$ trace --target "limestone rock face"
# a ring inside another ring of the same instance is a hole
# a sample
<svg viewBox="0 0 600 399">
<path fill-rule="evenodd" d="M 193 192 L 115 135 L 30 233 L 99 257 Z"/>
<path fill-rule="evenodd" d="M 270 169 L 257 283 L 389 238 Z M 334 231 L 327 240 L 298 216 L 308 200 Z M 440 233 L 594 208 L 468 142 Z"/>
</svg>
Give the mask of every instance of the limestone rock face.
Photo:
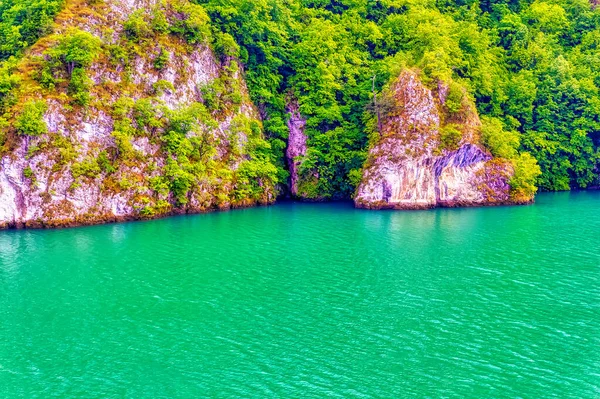
<svg viewBox="0 0 600 399">
<path fill-rule="evenodd" d="M 290 175 L 290 191 L 292 196 L 295 197 L 299 195 L 298 191 L 299 169 L 301 162 L 300 158 L 306 155 L 307 147 L 307 137 L 304 132 L 306 121 L 299 112 L 297 105 L 293 104 L 288 106 L 288 110 L 289 118 L 287 123 L 289 131 L 288 143 L 286 151 L 286 157 Z"/>
<path fill-rule="evenodd" d="M 22 90 L 28 100 L 43 101 L 47 107 L 44 117 L 48 132 L 37 137 L 20 137 L 14 134 L 14 143 L 8 153 L 0 154 L 0 227 L 55 227 L 154 217 L 174 213 L 196 212 L 274 202 L 275 190 L 272 184 L 259 178 L 262 192 L 252 197 L 243 197 L 248 190 L 236 192 L 236 169 L 250 158 L 239 150 L 247 141 L 246 134 L 261 125 L 258 113 L 250 100 L 239 71 L 227 78 L 239 88 L 241 100 L 236 106 L 214 115 L 214 121 L 209 128 L 200 125 L 189 130 L 188 138 L 208 132 L 201 140 L 212 142 L 216 149 L 209 163 L 220 165 L 220 169 L 211 176 L 196 179 L 182 205 L 169 191 L 152 185 L 153 178 L 166 178 L 166 168 L 173 158 L 165 149 L 159 133 L 130 134 L 126 140 L 132 154 L 129 159 L 114 163 L 116 170 L 109 171 L 77 172 L 103 154 L 112 160 L 118 158 L 118 137 L 114 134 L 118 122 L 112 111 L 116 102 L 125 97 L 133 103 L 143 98 L 168 110 L 185 112 L 188 107 L 203 102 L 202 88 L 223 76 L 225 68 L 206 44 L 189 44 L 177 37 L 165 37 L 160 44 L 149 41 L 138 43 L 139 50 L 128 59 L 126 66 L 111 59 L 108 50 L 86 70 L 91 82 L 89 107 L 74 106 L 64 94 L 59 95 L 41 90 Z M 124 21 L 137 9 L 143 10 L 161 2 L 154 0 L 105 0 L 101 2 L 74 3 L 73 8 L 59 14 L 54 31 L 61 34 L 75 27 L 101 38 L 105 47 L 118 44 L 123 38 Z M 49 41 L 44 39 L 33 47 L 23 61 L 21 71 L 36 69 L 35 60 L 43 58 Z M 168 54 L 168 63 L 158 70 L 153 61 L 162 50 Z M 130 115 L 134 130 L 136 117 Z M 253 129 L 242 127 L 249 122 Z"/>
<path fill-rule="evenodd" d="M 495 159 L 479 143 L 478 133 L 480 122 L 473 105 L 464 99 L 460 114 L 452 117 L 452 127 L 461 132 L 460 140 L 449 148 L 443 148 L 442 141 L 443 124 L 448 122 L 443 108 L 448 90 L 441 84 L 436 95 L 422 84 L 415 72 L 405 70 L 391 89 L 388 100 L 392 102 L 392 112 L 385 118 L 380 138 L 370 151 L 361 182 L 354 198 L 357 207 L 373 209 L 425 209 L 440 206 L 474 206 L 510 203 L 510 190 L 509 181 L 513 171 L 510 162 Z"/>
</svg>

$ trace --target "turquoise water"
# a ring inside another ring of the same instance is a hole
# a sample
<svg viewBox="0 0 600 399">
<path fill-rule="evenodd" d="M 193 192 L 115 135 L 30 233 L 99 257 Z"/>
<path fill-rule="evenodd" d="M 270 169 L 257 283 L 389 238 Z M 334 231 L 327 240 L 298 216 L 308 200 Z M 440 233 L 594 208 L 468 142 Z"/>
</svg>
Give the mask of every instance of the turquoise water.
<svg viewBox="0 0 600 399">
<path fill-rule="evenodd" d="M 594 398 L 600 398 L 600 192 L 541 194 L 535 206 L 400 212 L 354 210 L 349 204 L 283 204 L 271 207 L 143 222 L 51 231 L 0 231 L 0 398 Z"/>
</svg>

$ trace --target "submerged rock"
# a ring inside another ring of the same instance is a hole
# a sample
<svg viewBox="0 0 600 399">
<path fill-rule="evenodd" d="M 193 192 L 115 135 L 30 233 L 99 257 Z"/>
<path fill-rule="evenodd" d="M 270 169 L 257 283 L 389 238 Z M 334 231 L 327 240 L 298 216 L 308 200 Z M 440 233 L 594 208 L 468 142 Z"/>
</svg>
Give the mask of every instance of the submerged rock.
<svg viewBox="0 0 600 399">
<path fill-rule="evenodd" d="M 437 96 L 421 83 L 416 73 L 405 70 L 391 88 L 387 98 L 392 110 L 382 123 L 381 136 L 370 151 L 360 184 L 354 198 L 357 207 L 372 209 L 423 209 L 437 207 L 495 205 L 511 203 L 509 180 L 513 173 L 512 165 L 508 160 L 495 159 L 479 142 L 480 122 L 474 106 L 466 97 L 461 100 L 460 111 L 449 116 L 445 106 L 448 89 L 443 85 L 438 85 Z"/>
</svg>

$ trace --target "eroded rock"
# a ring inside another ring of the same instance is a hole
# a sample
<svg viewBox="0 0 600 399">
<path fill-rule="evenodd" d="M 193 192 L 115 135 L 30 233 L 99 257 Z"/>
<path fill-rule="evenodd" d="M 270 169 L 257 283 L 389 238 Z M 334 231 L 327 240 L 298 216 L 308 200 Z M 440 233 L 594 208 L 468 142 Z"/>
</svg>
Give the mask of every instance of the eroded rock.
<svg viewBox="0 0 600 399">
<path fill-rule="evenodd" d="M 445 85 L 439 85 L 437 95 L 423 85 L 414 71 L 404 71 L 391 89 L 390 96 L 395 106 L 384 122 L 380 140 L 372 148 L 355 196 L 356 207 L 375 209 L 425 209 L 440 206 L 470 206 L 503 204 L 511 202 L 509 181 L 513 172 L 510 162 L 494 158 L 479 142 L 478 133 L 480 122 L 473 104 L 465 99 L 460 115 L 453 115 L 451 122 L 461 131 L 460 141 L 451 148 L 444 148 L 441 135 L 444 123 L 449 123 L 443 108 L 448 89 Z"/>
<path fill-rule="evenodd" d="M 244 133 L 232 132 L 232 125 L 240 120 L 253 121 L 260 125 L 258 114 L 250 100 L 240 72 L 227 77 L 229 83 L 239 85 L 242 102 L 213 117 L 208 140 L 215 146 L 211 161 L 219 163 L 220 171 L 204 179 L 199 178 L 189 190 L 185 203 L 180 203 L 173 193 L 152 186 L 152 178 L 165 177 L 165 166 L 172 157 L 161 144 L 163 132 L 147 133 L 126 138 L 132 153 L 130 159 L 114 161 L 114 170 L 77 171 L 103 154 L 113 160 L 119 159 L 119 154 L 113 108 L 118 99 L 126 98 L 133 102 L 144 99 L 173 111 L 183 110 L 195 103 L 203 101 L 201 89 L 222 76 L 225 68 L 206 44 L 191 45 L 176 37 L 167 37 L 160 45 L 150 42 L 140 44 L 142 50 L 131 56 L 126 67 L 109 59 L 108 51 L 86 70 L 92 82 L 89 107 L 74 106 L 64 94 L 38 92 L 26 93 L 29 97 L 46 103 L 48 109 L 43 118 L 49 132 L 38 137 L 18 137 L 17 143 L 0 160 L 0 227 L 57 227 L 154 217 L 174 213 L 198 212 L 274 202 L 275 190 L 271 183 L 263 179 L 259 182 L 263 190 L 260 197 L 243 197 L 244 190 L 233 195 L 237 182 L 231 177 L 242 163 L 250 158 L 239 150 L 248 141 Z M 137 9 L 146 9 L 161 2 L 153 0 L 106 0 L 86 6 L 75 6 L 58 15 L 54 32 L 63 33 L 74 27 L 101 37 L 105 45 L 117 44 L 123 37 L 124 21 Z M 161 48 L 169 54 L 168 61 L 159 71 L 153 61 Z M 44 46 L 32 46 L 31 57 L 43 57 Z M 193 127 L 187 135 L 190 139 L 202 127 Z M 161 90 L 156 89 L 159 82 L 162 86 Z"/>
<path fill-rule="evenodd" d="M 295 197 L 298 196 L 299 168 L 301 164 L 301 157 L 306 156 L 307 146 L 307 137 L 304 132 L 306 121 L 299 112 L 297 105 L 295 103 L 288 105 L 288 110 L 289 118 L 287 123 L 289 131 L 288 143 L 286 151 L 286 157 L 290 175 L 290 189 L 291 195 Z"/>
</svg>

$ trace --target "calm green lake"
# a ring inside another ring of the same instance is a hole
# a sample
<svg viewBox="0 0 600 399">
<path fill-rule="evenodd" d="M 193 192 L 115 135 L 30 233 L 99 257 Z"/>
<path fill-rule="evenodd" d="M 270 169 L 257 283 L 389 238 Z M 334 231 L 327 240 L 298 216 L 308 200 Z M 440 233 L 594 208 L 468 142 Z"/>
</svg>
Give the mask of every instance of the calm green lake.
<svg viewBox="0 0 600 399">
<path fill-rule="evenodd" d="M 401 212 L 354 210 L 350 204 L 281 204 L 277 206 L 142 222 L 50 231 L 0 231 L 0 398 L 579 398 L 600 398 L 600 192 L 541 194 L 534 206 Z"/>
</svg>

